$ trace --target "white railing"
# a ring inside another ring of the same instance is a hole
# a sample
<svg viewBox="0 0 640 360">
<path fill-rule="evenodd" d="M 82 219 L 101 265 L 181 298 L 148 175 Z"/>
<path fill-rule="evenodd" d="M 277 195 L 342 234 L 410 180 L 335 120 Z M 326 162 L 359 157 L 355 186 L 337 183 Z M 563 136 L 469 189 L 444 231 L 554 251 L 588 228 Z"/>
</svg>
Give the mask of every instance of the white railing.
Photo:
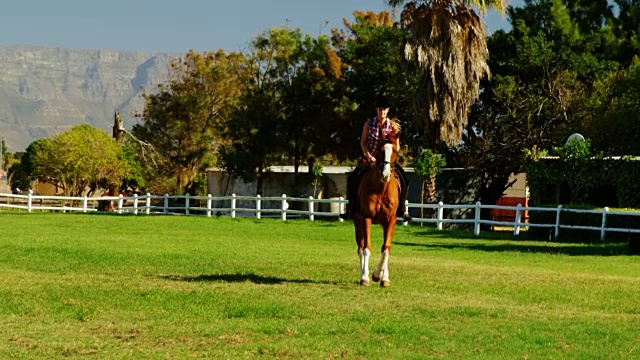
<svg viewBox="0 0 640 360">
<path fill-rule="evenodd" d="M 212 215 L 227 214 L 235 219 L 238 215 L 255 216 L 258 220 L 264 216 L 276 216 L 285 221 L 290 217 L 304 217 L 314 221 L 316 216 L 321 217 L 334 218 L 340 221 L 339 214 L 343 212 L 347 201 L 341 197 L 337 199 L 324 199 L 287 197 L 284 193 L 281 197 L 241 196 L 236 195 L 216 197 L 211 196 L 171 195 L 158 196 L 149 194 L 141 195 L 110 197 L 81 197 L 41 196 L 33 195 L 30 190 L 29 195 L 0 194 L 0 208 L 6 208 L 33 211 L 37 210 L 90 212 L 97 211 L 98 201 L 114 201 L 117 205 L 114 211 L 120 214 L 179 214 L 211 217 Z M 604 240 L 607 232 L 640 233 L 640 229 L 615 228 L 607 227 L 607 217 L 611 215 L 640 216 L 640 212 L 624 211 L 611 211 L 606 207 L 601 210 L 571 209 L 559 205 L 555 208 L 543 207 L 525 207 L 520 204 L 513 206 L 483 205 L 479 202 L 472 204 L 445 205 L 441 202 L 434 204 L 417 204 L 406 202 L 406 209 L 435 209 L 435 218 L 412 218 L 411 223 L 435 223 L 437 229 L 442 230 L 445 223 L 472 224 L 475 237 L 480 234 L 481 225 L 488 225 L 512 227 L 515 236 L 519 235 L 522 227 L 552 228 L 555 240 L 559 237 L 561 229 L 572 229 L 600 231 L 600 240 Z M 602 215 L 601 226 L 560 225 L 561 212 L 570 212 Z M 538 224 L 522 221 L 522 213 L 531 211 L 550 212 L 555 213 L 555 224 Z M 481 209 L 515 210 L 514 221 L 499 221 L 480 219 Z M 454 209 L 467 209 L 473 211 L 473 217 L 461 218 L 446 218 L 444 211 Z M 338 204 L 338 212 L 316 210 L 316 204 Z M 228 202 L 230 207 L 213 207 L 213 201 Z M 253 202 L 253 207 L 238 207 L 238 201 Z M 292 203 L 300 203 L 303 210 L 290 208 Z M 171 205 L 171 200 L 184 200 L 184 204 Z M 264 202 L 278 205 L 275 207 L 263 207 Z M 206 206 L 193 206 L 195 202 L 199 202 Z M 404 222 L 405 227 L 409 222 Z"/>
</svg>

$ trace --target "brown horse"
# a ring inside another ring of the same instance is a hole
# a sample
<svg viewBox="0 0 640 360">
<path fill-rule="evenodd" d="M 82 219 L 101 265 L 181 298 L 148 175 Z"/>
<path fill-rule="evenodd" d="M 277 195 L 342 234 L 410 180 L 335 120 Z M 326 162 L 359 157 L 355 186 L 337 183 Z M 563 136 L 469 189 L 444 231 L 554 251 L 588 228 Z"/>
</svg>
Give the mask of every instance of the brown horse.
<svg viewBox="0 0 640 360">
<path fill-rule="evenodd" d="M 397 157 L 397 153 L 392 144 L 387 142 L 383 144 L 377 155 L 377 163 L 369 168 L 363 177 L 359 187 L 359 207 L 355 213 L 354 220 L 356 239 L 360 261 L 360 285 L 369 286 L 369 258 L 371 254 L 371 230 L 372 224 L 380 224 L 383 229 L 384 241 L 382 245 L 380 262 L 373 271 L 372 276 L 373 281 L 378 282 L 384 287 L 390 285 L 389 279 L 388 262 L 390 249 L 395 230 L 397 218 L 396 213 L 399 203 L 399 183 L 393 171 Z"/>
</svg>

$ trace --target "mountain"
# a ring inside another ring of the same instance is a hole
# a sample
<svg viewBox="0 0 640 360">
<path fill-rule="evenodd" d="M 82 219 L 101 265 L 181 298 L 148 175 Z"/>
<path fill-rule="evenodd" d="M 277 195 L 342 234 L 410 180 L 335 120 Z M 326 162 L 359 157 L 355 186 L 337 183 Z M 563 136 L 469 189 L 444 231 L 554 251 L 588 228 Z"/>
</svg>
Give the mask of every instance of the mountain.
<svg viewBox="0 0 640 360">
<path fill-rule="evenodd" d="M 77 50 L 47 47 L 21 46 L 0 46 L 0 136 L 4 137 L 10 152 L 23 151 L 34 139 L 51 136 L 64 131 L 74 125 L 86 123 L 110 133 L 115 109 L 119 110 L 128 129 L 135 123 L 134 114 L 142 111 L 144 104 L 141 90 L 154 91 L 157 84 L 166 82 L 170 61 L 178 56 L 173 54 L 147 54 L 138 52 L 110 50 Z"/>
</svg>

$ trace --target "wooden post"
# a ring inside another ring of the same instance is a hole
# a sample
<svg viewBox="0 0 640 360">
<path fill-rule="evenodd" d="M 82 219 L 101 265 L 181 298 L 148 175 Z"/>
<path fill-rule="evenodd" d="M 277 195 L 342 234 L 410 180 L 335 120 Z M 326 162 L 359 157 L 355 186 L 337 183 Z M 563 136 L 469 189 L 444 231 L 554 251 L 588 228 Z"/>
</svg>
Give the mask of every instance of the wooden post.
<svg viewBox="0 0 640 360">
<path fill-rule="evenodd" d="M 444 205 L 442 201 L 441 200 L 438 204 L 437 211 L 437 218 L 436 227 L 438 230 L 442 230 L 443 228 L 443 221 L 444 209 Z"/>
<path fill-rule="evenodd" d="M 514 236 L 519 236 L 520 232 L 521 221 L 522 207 L 522 206 L 519 202 L 516 207 L 516 211 L 514 225 Z"/>
<path fill-rule="evenodd" d="M 475 211 L 474 230 L 474 236 L 478 237 L 480 233 L 481 209 L 481 203 L 479 200 L 477 203 L 476 201 Z"/>
<path fill-rule="evenodd" d="M 257 219 L 261 219 L 261 196 L 259 193 L 256 198 L 256 217 Z"/>
</svg>

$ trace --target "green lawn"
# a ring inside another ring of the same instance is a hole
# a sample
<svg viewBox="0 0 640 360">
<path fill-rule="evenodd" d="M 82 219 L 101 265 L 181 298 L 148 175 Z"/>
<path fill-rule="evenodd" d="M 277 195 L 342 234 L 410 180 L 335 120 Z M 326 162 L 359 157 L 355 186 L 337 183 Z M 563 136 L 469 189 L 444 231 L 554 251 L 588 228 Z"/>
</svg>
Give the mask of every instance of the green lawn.
<svg viewBox="0 0 640 360">
<path fill-rule="evenodd" d="M 640 257 L 625 256 L 623 245 L 560 244 L 466 237 L 471 233 L 438 232 L 415 226 L 398 227 L 389 263 L 391 287 L 358 287 L 358 262 L 352 224 L 344 223 L 165 216 L 115 216 L 109 215 L 0 213 L 0 358 L 33 359 L 70 358 L 123 359 L 245 358 L 354 358 L 358 359 L 397 358 L 578 359 L 640 359 Z M 371 268 L 377 261 L 382 232 L 376 228 Z"/>
</svg>

